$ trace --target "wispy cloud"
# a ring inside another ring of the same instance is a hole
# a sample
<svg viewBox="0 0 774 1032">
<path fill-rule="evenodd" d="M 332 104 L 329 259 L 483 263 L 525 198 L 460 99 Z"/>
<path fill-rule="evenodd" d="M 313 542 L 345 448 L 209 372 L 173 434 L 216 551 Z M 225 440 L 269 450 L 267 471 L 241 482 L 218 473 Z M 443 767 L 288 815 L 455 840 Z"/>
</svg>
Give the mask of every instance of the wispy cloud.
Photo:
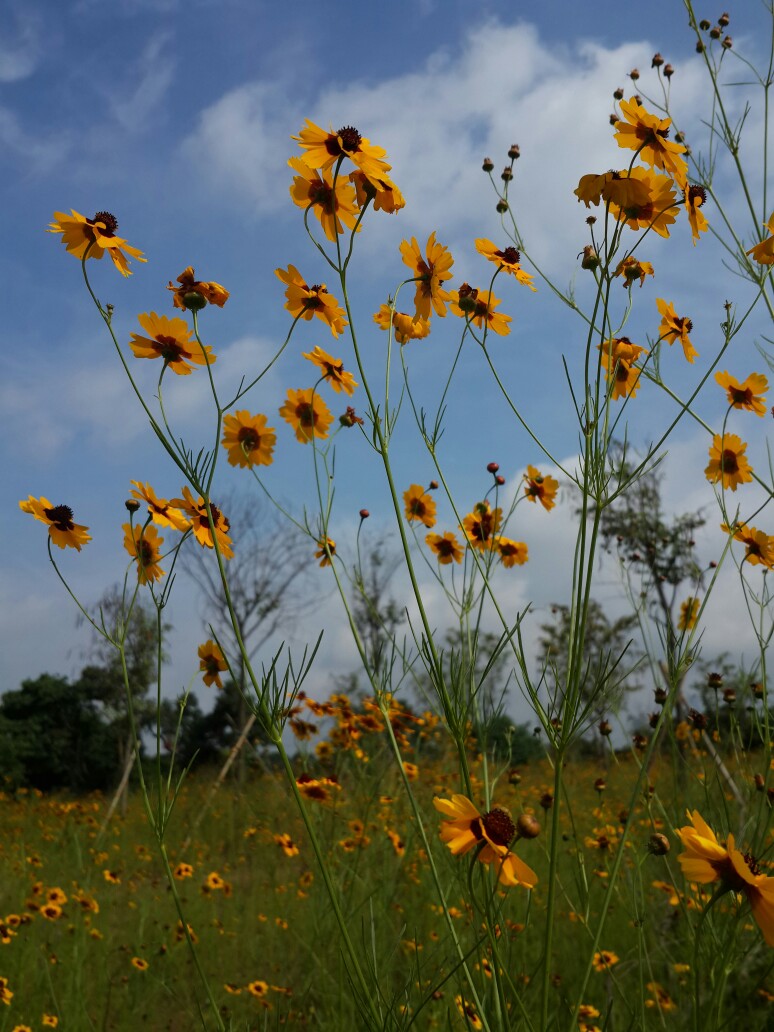
<svg viewBox="0 0 774 1032">
<path fill-rule="evenodd" d="M 42 19 L 30 6 L 16 3 L 5 9 L 3 34 L 0 38 L 0 82 L 15 82 L 29 77 L 37 68 L 41 55 Z"/>
<path fill-rule="evenodd" d="M 168 31 L 160 31 L 151 36 L 133 67 L 130 87 L 114 94 L 110 103 L 112 112 L 123 128 L 131 132 L 137 132 L 146 126 L 157 112 L 174 78 L 176 63 L 173 44 L 173 34 Z"/>
<path fill-rule="evenodd" d="M 5 151 L 5 160 L 17 161 L 23 166 L 25 173 L 43 174 L 51 170 L 64 158 L 70 147 L 69 135 L 65 133 L 56 133 L 44 138 L 39 131 L 33 132 L 27 131 L 16 114 L 5 107 L 0 107 L 0 149 Z"/>
</svg>

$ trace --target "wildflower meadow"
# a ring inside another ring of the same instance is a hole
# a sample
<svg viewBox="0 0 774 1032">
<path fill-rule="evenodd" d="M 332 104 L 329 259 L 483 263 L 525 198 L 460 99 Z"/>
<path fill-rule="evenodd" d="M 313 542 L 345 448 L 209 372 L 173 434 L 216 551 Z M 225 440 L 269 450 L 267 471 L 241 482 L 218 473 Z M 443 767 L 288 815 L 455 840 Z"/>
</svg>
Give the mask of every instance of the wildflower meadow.
<svg viewBox="0 0 774 1032">
<path fill-rule="evenodd" d="M 56 257 L 69 302 L 55 317 L 74 324 L 101 361 L 110 352 L 112 404 L 141 422 L 123 495 L 88 504 L 75 448 L 57 459 L 66 472 L 55 490 L 31 467 L 13 519 L 37 531 L 38 556 L 60 617 L 90 636 L 92 660 L 75 682 L 48 673 L 1 696 L 0 1032 L 59 1030 L 447 1030 L 605 1032 L 774 1028 L 774 764 L 766 662 L 774 624 L 769 571 L 774 569 L 774 474 L 770 455 L 774 221 L 769 172 L 774 13 L 770 0 L 711 18 L 684 0 L 652 61 L 609 84 L 609 111 L 578 104 L 573 119 L 605 126 L 605 146 L 561 198 L 523 183 L 527 163 L 561 164 L 562 132 L 542 155 L 504 135 L 470 178 L 489 214 L 452 249 L 444 224 L 444 188 L 432 188 L 433 206 L 412 208 L 410 175 L 369 125 L 368 108 L 287 124 L 282 189 L 296 231 L 240 294 L 212 262 L 191 201 L 189 219 L 173 224 L 149 182 L 144 208 L 190 260 L 162 269 L 115 194 L 80 212 L 66 195 L 31 228 Z M 168 678 L 169 645 L 194 584 L 204 600 L 201 638 L 185 657 L 187 688 Z M 272 312 L 272 347 L 224 349 L 222 325 L 234 308 L 252 329 Z M 107 538 L 116 543 L 99 602 L 78 566 Z M 561 209 L 562 233 L 534 247 L 528 229 Z M 240 239 L 227 241 L 247 265 L 261 227 L 247 218 Z M 691 58 L 689 88 L 668 53 L 678 41 Z M 549 139 L 555 107 L 534 110 Z M 83 404 L 101 405 L 97 377 Z M 406 129 L 423 115 L 402 108 Z M 528 595 L 545 580 L 553 597 Z M 445 160 L 458 161 L 450 133 Z"/>
</svg>

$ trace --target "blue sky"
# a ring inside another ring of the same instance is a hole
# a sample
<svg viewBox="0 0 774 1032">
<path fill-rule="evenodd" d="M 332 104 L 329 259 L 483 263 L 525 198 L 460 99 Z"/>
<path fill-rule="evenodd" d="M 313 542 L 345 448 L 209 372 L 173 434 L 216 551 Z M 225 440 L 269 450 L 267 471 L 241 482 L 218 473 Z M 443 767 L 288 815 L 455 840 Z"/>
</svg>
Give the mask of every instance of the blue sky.
<svg viewBox="0 0 774 1032">
<path fill-rule="evenodd" d="M 594 9 L 567 3 L 483 3 L 420 1 L 358 11 L 343 3 L 278 5 L 235 0 L 126 0 L 120 5 L 84 0 L 65 5 L 28 0 L 8 5 L 7 31 L 0 45 L 0 175 L 3 179 L 7 246 L 0 259 L 7 298 L 1 385 L 4 541 L 0 641 L 5 662 L 1 691 L 43 671 L 77 674 L 88 642 L 45 557 L 45 529 L 17 510 L 28 494 L 70 504 L 95 539 L 80 553 L 62 554 L 62 569 L 85 604 L 92 604 L 125 570 L 120 528 L 130 479 L 149 481 L 163 497 L 180 493 L 180 479 L 153 441 L 85 291 L 78 265 L 44 229 L 55 210 L 113 211 L 126 238 L 150 259 L 124 281 L 108 262 L 89 263 L 96 292 L 115 305 L 119 340 L 128 341 L 140 311 L 172 312 L 165 285 L 188 265 L 232 291 L 226 308 L 203 313 L 203 335 L 216 350 L 223 391 L 266 361 L 288 331 L 281 286 L 272 271 L 293 262 L 313 281 L 324 276 L 289 197 L 291 140 L 306 116 L 323 125 L 353 124 L 387 152 L 408 207 L 396 216 L 373 215 L 360 235 L 352 298 L 371 375 L 383 365 L 385 338 L 370 316 L 404 276 L 397 248 L 402 238 L 436 233 L 456 257 L 452 287 L 487 275 L 472 243 L 479 235 L 502 240 L 491 191 L 479 164 L 490 153 L 498 170 L 512 141 L 522 148 L 511 199 L 531 256 L 564 288 L 575 276 L 579 299 L 587 292 L 575 257 L 587 241 L 586 212 L 571 195 L 580 175 L 622 163 L 607 120 L 617 85 L 630 92 L 626 72 L 639 66 L 647 93 L 651 55 L 658 49 L 674 64 L 673 103 L 697 148 L 705 143 L 693 112 L 708 93 L 679 2 L 651 3 L 646 22 L 631 19 L 631 7 L 606 0 Z M 578 445 L 560 361 L 578 368 L 583 325 L 542 286 L 538 294 L 501 283 L 502 310 L 513 316 L 512 334 L 491 344 L 495 361 L 518 404 L 556 456 L 571 462 Z M 750 290 L 722 268 L 720 247 L 707 237 L 694 249 L 682 218 L 669 242 L 653 241 L 642 255 L 656 265 L 656 279 L 636 291 L 628 335 L 640 343 L 659 326 L 654 300 L 664 295 L 692 317 L 700 360 L 691 370 L 676 351 L 666 355 L 675 389 L 687 393 L 718 346 L 725 298 L 742 305 Z M 513 491 L 527 463 L 551 467 L 498 400 L 481 357 L 468 347 L 452 391 L 441 460 L 465 512 L 488 487 L 485 464 L 496 459 Z M 298 511 L 314 503 L 310 450 L 297 444 L 277 413 L 287 388 L 312 386 L 300 353 L 318 344 L 351 365 L 349 343 L 334 340 L 318 321 L 303 325 L 279 364 L 246 401 L 251 410 L 270 413 L 279 443 L 265 483 Z M 552 601 L 567 601 L 572 543 L 572 504 L 567 496 L 551 515 L 523 505 L 511 535 L 529 542 L 531 562 L 501 581 L 510 607 L 536 603 L 535 627 Z M 373 458 L 355 432 L 339 438 L 333 532 L 345 551 L 363 505 L 373 512 L 369 528 L 377 537 L 390 530 L 385 491 Z M 711 489 L 703 477 L 708 438 L 687 422 L 676 434 L 664 475 L 665 497 L 677 512 L 708 506 L 709 524 L 700 546 L 708 559 L 722 551 Z M 286 636 L 296 644 L 327 629 L 313 693 L 327 692 L 330 672 L 355 666 L 325 572 L 312 569 L 306 590 L 315 603 Z M 193 591 L 183 585 L 167 614 L 174 626 L 167 689 L 178 692 L 196 674 L 195 646 L 206 637 Z M 405 355 L 427 408 L 437 404 L 439 380 L 459 339 L 460 323 L 449 317 Z M 192 446 L 210 443 L 205 377 L 195 375 L 166 386 L 175 425 Z M 732 572 L 708 613 L 714 649 L 738 653 L 750 640 Z M 434 471 L 407 419 L 394 443 L 400 485 L 428 482 Z M 633 441 L 644 446 L 673 411 L 670 402 L 646 387 L 631 410 Z M 727 368 L 740 378 L 762 367 L 753 345 L 767 323 L 758 318 L 736 342 Z M 768 422 L 748 417 L 730 426 L 749 440 L 752 465 L 763 465 Z M 759 59 L 756 12 L 730 27 L 736 45 Z M 716 180 L 729 210 L 744 217 L 734 181 L 721 165 Z M 717 427 L 724 412 L 722 392 L 711 386 L 700 408 Z M 221 463 L 223 490 L 248 490 L 248 478 Z M 599 596 L 616 596 L 616 571 L 601 568 Z M 137 372 L 152 395 L 156 366 Z M 451 528 L 450 510 L 441 506 L 441 529 Z M 748 131 L 753 135 L 761 113 L 753 108 Z M 430 589 L 442 625 L 441 599 Z M 753 242 L 749 215 L 742 232 Z"/>
</svg>

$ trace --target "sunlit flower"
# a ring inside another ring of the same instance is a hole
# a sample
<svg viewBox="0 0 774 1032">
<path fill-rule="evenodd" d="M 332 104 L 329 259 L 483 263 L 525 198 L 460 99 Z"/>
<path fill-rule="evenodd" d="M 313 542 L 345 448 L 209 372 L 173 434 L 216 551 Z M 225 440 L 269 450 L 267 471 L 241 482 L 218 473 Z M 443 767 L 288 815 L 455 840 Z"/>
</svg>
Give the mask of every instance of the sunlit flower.
<svg viewBox="0 0 774 1032">
<path fill-rule="evenodd" d="M 665 988 L 656 982 L 652 981 L 646 984 L 646 988 L 651 994 L 651 998 L 645 1000 L 645 1006 L 649 1008 L 657 1008 L 662 1011 L 667 1012 L 672 1011 L 677 1009 L 677 1005 Z"/>
<path fill-rule="evenodd" d="M 632 287 L 638 279 L 642 288 L 646 275 L 654 276 L 654 269 L 650 262 L 641 261 L 632 255 L 630 255 L 619 263 L 615 271 L 614 276 L 623 276 L 624 281 L 623 284 L 624 288 Z"/>
<path fill-rule="evenodd" d="M 290 187 L 290 195 L 296 205 L 305 209 L 310 208 L 321 223 L 324 233 L 329 240 L 335 241 L 338 234 L 344 233 L 344 225 L 351 230 L 355 228 L 359 212 L 356 202 L 356 193 L 352 184 L 343 176 L 336 177 L 335 190 L 331 168 L 321 171 L 311 168 L 303 158 L 291 157 L 287 163 L 297 173 Z"/>
<path fill-rule="evenodd" d="M 118 885 L 121 884 L 121 878 L 117 871 L 109 869 L 103 869 L 103 879 L 110 884 Z"/>
<path fill-rule="evenodd" d="M 320 567 L 330 566 L 332 559 L 336 552 L 336 545 L 334 540 L 327 538 L 318 540 L 318 549 L 315 553 L 315 558 L 320 560 Z"/>
<path fill-rule="evenodd" d="M 537 289 L 532 284 L 533 276 L 522 269 L 519 264 L 521 257 L 519 252 L 514 246 L 509 246 L 502 250 L 496 248 L 493 242 L 485 238 L 475 239 L 475 245 L 478 252 L 491 262 L 495 264 L 505 272 L 515 277 L 519 283 L 529 287 L 533 292 Z"/>
<path fill-rule="evenodd" d="M 351 396 L 358 385 L 351 374 L 343 369 L 343 359 L 335 359 L 317 345 L 315 347 L 311 353 L 303 353 L 303 357 L 307 359 L 320 369 L 324 378 L 337 394 L 342 391 Z"/>
<path fill-rule="evenodd" d="M 528 560 L 528 547 L 525 543 L 512 540 L 512 539 L 501 536 L 495 539 L 495 544 L 504 567 L 511 568 L 516 565 L 524 565 Z"/>
<path fill-rule="evenodd" d="M 471 546 L 482 552 L 490 551 L 494 546 L 494 536 L 500 527 L 502 519 L 502 511 L 499 507 L 492 510 L 490 503 L 486 500 L 475 504 L 472 512 L 465 516 L 461 528 Z"/>
<path fill-rule="evenodd" d="M 674 178 L 680 188 L 685 186 L 687 174 L 687 164 L 681 156 L 687 150 L 683 145 L 667 140 L 671 122 L 670 118 L 661 118 L 649 112 L 634 97 L 627 101 L 623 99 L 619 105 L 625 121 L 618 120 L 615 124 L 615 137 L 620 147 L 636 151 L 643 162 L 655 168 L 662 169 Z"/>
<path fill-rule="evenodd" d="M 7 978 L 0 976 L 0 1003 L 7 1005 L 10 1005 L 12 999 L 14 994 L 8 987 L 8 982 Z"/>
<path fill-rule="evenodd" d="M 617 174 L 611 170 L 601 174 L 591 173 L 582 176 L 574 193 L 577 197 L 579 202 L 583 202 L 588 209 L 592 203 L 597 207 L 602 199 L 609 200 L 609 196 L 602 197 Z M 637 197 L 644 199 L 646 195 L 646 191 L 643 185 L 639 184 L 634 187 Z"/>
<path fill-rule="evenodd" d="M 745 253 L 752 256 L 755 261 L 761 264 L 769 265 L 774 264 L 774 211 L 765 225 L 768 230 L 770 235 Z"/>
<path fill-rule="evenodd" d="M 203 681 L 209 688 L 213 685 L 220 690 L 224 687 L 220 674 L 229 668 L 228 667 L 220 647 L 210 638 L 207 642 L 198 647 L 199 669 L 204 672 Z"/>
<path fill-rule="evenodd" d="M 706 201 L 706 192 L 703 187 L 693 185 L 684 187 L 684 204 L 687 212 L 692 234 L 692 239 L 694 246 L 699 239 L 700 234 L 707 231 L 709 227 L 706 218 L 700 209 Z"/>
<path fill-rule="evenodd" d="M 716 382 L 726 390 L 729 405 L 735 408 L 750 411 L 762 417 L 766 414 L 765 393 L 768 388 L 767 377 L 756 373 L 751 374 L 741 383 L 727 372 L 716 372 L 715 377 Z"/>
<path fill-rule="evenodd" d="M 195 502 L 189 488 L 186 485 L 183 489 L 183 498 L 172 499 L 170 505 L 179 507 L 190 519 L 192 529 L 197 541 L 204 547 L 213 548 L 213 537 L 210 527 L 205 502 L 201 495 Z M 214 503 L 210 502 L 210 509 L 215 530 L 215 535 L 221 554 L 228 559 L 233 558 L 233 551 L 231 539 L 228 535 L 230 528 L 230 523 L 228 519 Z"/>
<path fill-rule="evenodd" d="M 153 525 L 144 526 L 126 523 L 121 526 L 125 534 L 123 543 L 126 550 L 136 561 L 138 580 L 140 584 L 145 584 L 159 580 L 163 577 L 165 572 L 160 566 L 162 539 Z"/>
<path fill-rule="evenodd" d="M 510 886 L 519 885 L 532 889 L 537 883 L 537 875 L 509 848 L 517 834 L 517 828 L 507 810 L 496 806 L 482 815 L 465 795 L 455 794 L 449 799 L 434 797 L 433 802 L 436 809 L 446 817 L 441 826 L 440 837 L 454 856 L 463 855 L 480 846 L 477 858 L 482 863 L 495 865 L 500 883 Z"/>
<path fill-rule="evenodd" d="M 193 267 L 188 266 L 177 278 L 177 285 L 169 282 L 167 289 L 173 292 L 173 305 L 182 310 L 200 310 L 207 302 L 222 308 L 230 296 L 228 291 L 222 286 L 215 282 L 196 281 Z"/>
<path fill-rule="evenodd" d="M 173 876 L 178 880 L 183 880 L 187 878 L 191 878 L 193 876 L 194 870 L 193 866 L 184 862 L 179 862 L 173 870 Z"/>
<path fill-rule="evenodd" d="M 378 312 L 374 314 L 373 319 L 382 329 L 388 330 L 392 324 L 395 340 L 402 345 L 413 339 L 421 339 L 427 337 L 430 331 L 430 321 L 423 319 L 415 319 L 409 314 L 391 310 L 389 304 L 382 304 Z"/>
<path fill-rule="evenodd" d="M 188 375 L 193 371 L 189 363 L 200 365 L 212 365 L 217 359 L 209 345 L 201 346 L 196 339 L 192 339 L 191 332 L 184 320 L 176 317 L 169 318 L 152 312 L 139 315 L 138 320 L 148 336 L 144 336 L 134 333 L 129 343 L 135 355 L 140 358 L 155 359 L 162 358 L 166 366 L 179 375 Z"/>
<path fill-rule="evenodd" d="M 41 1023 L 43 1027 L 47 1027 L 54 1028 L 58 1027 L 59 1021 L 58 1017 L 53 1014 L 44 1013 L 42 1016 Z"/>
<path fill-rule="evenodd" d="M 425 256 L 423 255 L 415 237 L 410 242 L 403 240 L 400 246 L 401 258 L 417 279 L 415 295 L 415 320 L 429 320 L 433 310 L 441 317 L 446 315 L 445 301 L 449 297 L 441 285 L 453 276 L 450 270 L 454 260 L 445 246 L 436 241 L 434 231 L 428 238 Z"/>
<path fill-rule="evenodd" d="M 457 994 L 454 999 L 455 1005 L 460 1015 L 464 1020 L 466 1029 L 473 1030 L 477 1032 L 483 1028 L 483 1024 L 473 1004 L 464 999 L 461 994 Z"/>
<path fill-rule="evenodd" d="M 254 980 L 249 983 L 246 988 L 249 993 L 254 996 L 260 998 L 264 997 L 268 993 L 269 987 L 268 983 L 262 980 Z"/>
<path fill-rule="evenodd" d="M 316 438 L 324 439 L 328 437 L 328 431 L 333 421 L 333 416 L 322 398 L 311 388 L 304 390 L 288 389 L 287 400 L 279 410 L 281 417 L 292 426 L 298 441 L 305 444 Z"/>
<path fill-rule="evenodd" d="M 512 320 L 510 316 L 495 312 L 495 308 L 502 302 L 491 293 L 471 287 L 468 283 L 463 283 L 458 291 L 449 292 L 447 296 L 451 310 L 455 315 L 468 319 L 480 329 L 486 325 L 489 330 L 503 336 L 510 332 L 509 324 Z"/>
<path fill-rule="evenodd" d="M 432 497 L 418 484 L 413 484 L 403 493 L 406 520 L 422 522 L 427 528 L 432 528 L 436 521 L 436 504 Z"/>
<path fill-rule="evenodd" d="M 219 891 L 223 889 L 226 883 L 220 874 L 216 871 L 212 871 L 207 876 L 205 882 L 205 886 L 208 890 L 215 891 Z"/>
<path fill-rule="evenodd" d="M 690 596 L 681 603 L 679 620 L 677 626 L 680 631 L 685 631 L 693 629 L 696 624 L 700 607 L 700 599 Z"/>
<path fill-rule="evenodd" d="M 318 802 L 325 802 L 330 800 L 333 790 L 341 791 L 341 787 L 338 781 L 335 777 L 330 777 L 314 778 L 307 774 L 302 774 L 296 780 L 296 784 L 301 795 L 310 800 Z"/>
<path fill-rule="evenodd" d="M 537 468 L 528 465 L 526 473 L 523 478 L 525 482 L 524 492 L 528 500 L 534 503 L 538 501 L 548 512 L 556 505 L 555 500 L 559 485 L 555 478 L 542 475 Z"/>
<path fill-rule="evenodd" d="M 614 173 L 619 179 L 613 179 L 607 191 L 611 214 L 634 231 L 650 229 L 665 238 L 669 236 L 669 227 L 675 222 L 678 210 L 673 180 L 668 177 L 638 166 L 633 168 L 628 175 L 624 172 Z M 628 197 L 624 192 L 622 185 L 628 187 Z"/>
<path fill-rule="evenodd" d="M 287 270 L 276 269 L 275 273 L 287 286 L 285 293 L 287 301 L 284 307 L 295 317 L 310 321 L 315 315 L 326 323 L 334 336 L 338 337 L 346 324 L 345 313 L 336 300 L 328 291 L 324 283 L 308 286 L 294 265 L 289 265 Z"/>
<path fill-rule="evenodd" d="M 632 343 L 626 336 L 606 341 L 598 347 L 601 352 L 602 365 L 607 370 L 607 381 L 614 384 L 611 396 L 613 400 L 636 395 L 639 388 L 641 370 L 634 364 L 641 354 L 647 354 L 647 349 Z"/>
<path fill-rule="evenodd" d="M 149 964 L 145 959 L 136 956 L 131 959 L 131 963 L 134 968 L 140 972 L 144 972 L 148 970 Z"/>
<path fill-rule="evenodd" d="M 774 569 L 774 538 L 755 528 L 744 523 L 740 522 L 733 527 L 733 539 L 745 545 L 746 551 L 743 561 L 747 561 L 752 565 L 761 565 L 770 569 Z M 722 524 L 721 529 L 727 533 L 731 532 L 727 524 Z"/>
<path fill-rule="evenodd" d="M 688 336 L 693 327 L 692 321 L 686 317 L 678 317 L 672 303 L 658 298 L 655 303 L 662 318 L 658 331 L 660 340 L 665 340 L 670 346 L 678 339 L 683 347 L 685 358 L 691 364 L 698 353 Z"/>
<path fill-rule="evenodd" d="M 386 175 L 392 167 L 384 160 L 385 152 L 383 148 L 373 145 L 352 126 L 341 127 L 337 132 L 326 131 L 306 118 L 304 128 L 300 129 L 299 136 L 290 137 L 297 142 L 304 151 L 303 159 L 311 168 L 326 169 L 334 165 L 340 157 L 349 158 L 367 177 L 377 179 Z"/>
<path fill-rule="evenodd" d="M 224 435 L 220 444 L 227 449 L 229 465 L 249 468 L 255 465 L 270 465 L 273 461 L 273 452 L 276 441 L 276 435 L 273 427 L 267 426 L 267 416 L 260 414 L 251 416 L 248 410 L 238 410 L 233 414 L 223 416 Z"/>
<path fill-rule="evenodd" d="M 349 174 L 350 181 L 354 184 L 356 192 L 357 202 L 361 208 L 370 200 L 375 211 L 382 211 L 392 214 L 405 207 L 405 200 L 399 189 L 385 173 L 380 177 L 368 177 L 363 171 L 355 170 Z"/>
<path fill-rule="evenodd" d="M 593 959 L 593 966 L 596 972 L 602 972 L 607 970 L 619 962 L 619 957 L 613 952 L 606 949 L 595 952 Z"/>
<path fill-rule="evenodd" d="M 122 238 L 115 235 L 118 225 L 116 218 L 110 212 L 97 212 L 92 220 L 71 209 L 71 215 L 56 211 L 48 231 L 62 234 L 62 240 L 69 252 L 79 259 L 88 258 L 101 259 L 107 251 L 116 267 L 124 277 L 131 274 L 128 264 L 128 256 L 143 262 L 147 261 L 140 250 L 131 246 Z"/>
<path fill-rule="evenodd" d="M 721 882 L 728 890 L 745 895 L 751 906 L 754 918 L 759 926 L 768 945 L 774 947 L 774 879 L 760 873 L 756 859 L 749 853 L 742 854 L 735 846 L 734 836 L 729 834 L 725 848 L 719 843 L 715 834 L 697 811 L 686 813 L 691 824 L 675 830 L 686 850 L 677 857 L 687 882 L 702 884 Z"/>
<path fill-rule="evenodd" d="M 81 551 L 81 546 L 92 539 L 88 532 L 88 527 L 74 523 L 72 509 L 64 504 L 55 506 L 44 497 L 37 499 L 30 495 L 27 500 L 18 502 L 20 509 L 47 525 L 52 542 L 60 548 L 71 547 Z"/>
<path fill-rule="evenodd" d="M 712 483 L 722 482 L 723 488 L 735 491 L 739 484 L 751 482 L 753 471 L 749 464 L 745 453 L 747 446 L 737 435 L 725 433 L 725 435 L 715 434 L 709 453 L 710 461 L 705 470 L 706 477 Z"/>
<path fill-rule="evenodd" d="M 151 516 L 154 523 L 160 526 L 182 531 L 187 530 L 190 524 L 187 518 L 177 509 L 170 505 L 168 501 L 158 498 L 149 484 L 136 481 L 130 481 L 137 488 L 131 492 L 132 497 L 147 503 L 148 507 L 148 512 Z"/>
<path fill-rule="evenodd" d="M 281 834 L 275 834 L 273 837 L 275 843 L 281 847 L 286 856 L 291 857 L 299 855 L 300 851 L 298 846 L 293 840 L 289 834 L 285 833 Z"/>
<path fill-rule="evenodd" d="M 461 563 L 464 555 L 464 552 L 453 532 L 447 531 L 442 534 L 428 534 L 425 539 L 427 544 L 437 557 L 440 565 L 448 565 L 453 562 L 457 563 Z"/>
<path fill-rule="evenodd" d="M 63 913 L 62 907 L 57 902 L 47 902 L 40 907 L 39 912 L 42 916 L 48 920 L 54 921 L 59 919 Z"/>
</svg>

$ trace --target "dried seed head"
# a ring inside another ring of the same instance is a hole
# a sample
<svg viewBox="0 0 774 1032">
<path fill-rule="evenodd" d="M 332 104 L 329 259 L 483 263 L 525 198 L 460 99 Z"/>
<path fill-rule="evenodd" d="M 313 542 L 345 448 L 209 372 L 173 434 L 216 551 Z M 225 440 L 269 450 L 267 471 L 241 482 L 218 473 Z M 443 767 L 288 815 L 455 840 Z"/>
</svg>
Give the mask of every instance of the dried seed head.
<svg viewBox="0 0 774 1032">
<path fill-rule="evenodd" d="M 664 59 L 658 51 L 653 57 L 651 66 L 656 68 L 661 67 L 664 63 Z"/>
<path fill-rule="evenodd" d="M 517 820 L 516 826 L 517 830 L 517 834 L 519 838 L 531 839 L 537 837 L 541 831 L 541 826 L 534 816 L 524 813 L 522 813 Z"/>
<path fill-rule="evenodd" d="M 659 833 L 655 833 L 650 836 L 648 843 L 648 850 L 652 855 L 659 856 L 663 856 L 669 853 L 671 847 L 668 838 L 663 834 Z"/>
<path fill-rule="evenodd" d="M 485 157 L 482 164 L 482 168 L 484 172 L 489 173 L 493 171 L 494 167 L 494 163 L 490 157 Z"/>
</svg>

